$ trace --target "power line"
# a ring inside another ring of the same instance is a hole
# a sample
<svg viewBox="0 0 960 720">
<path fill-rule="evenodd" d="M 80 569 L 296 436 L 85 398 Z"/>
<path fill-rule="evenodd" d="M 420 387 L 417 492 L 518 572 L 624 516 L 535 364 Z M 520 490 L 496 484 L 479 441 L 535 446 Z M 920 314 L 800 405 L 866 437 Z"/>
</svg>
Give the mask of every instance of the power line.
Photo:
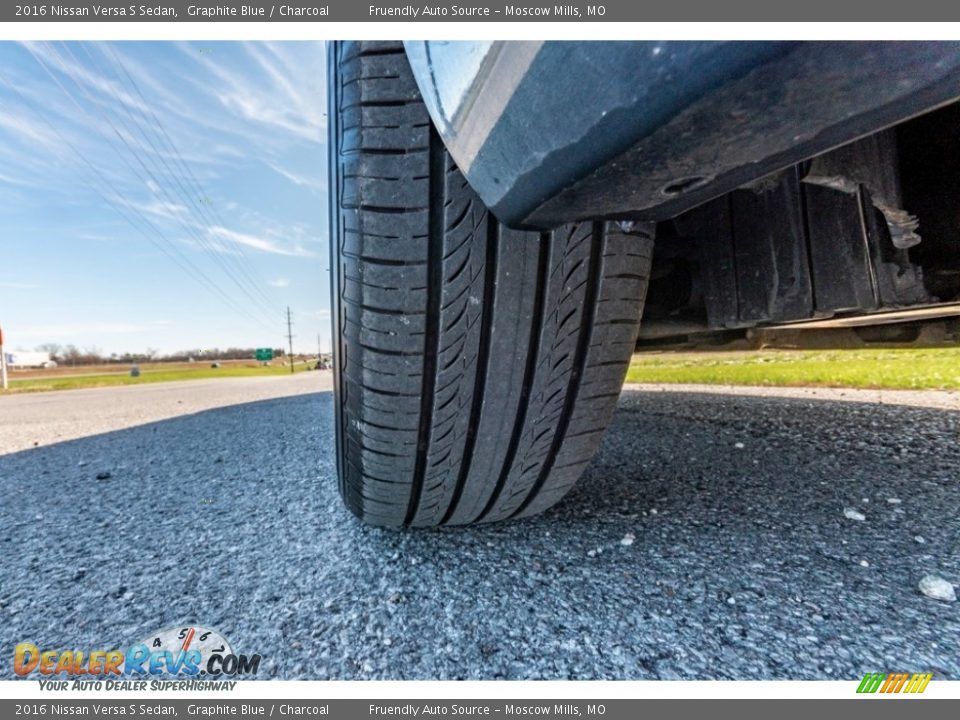
<svg viewBox="0 0 960 720">
<path fill-rule="evenodd" d="M 126 66 L 111 46 L 107 44 L 107 48 L 114 63 L 122 72 L 150 115 L 159 131 L 159 135 L 185 172 L 188 182 L 192 184 L 199 197 L 204 198 L 206 194 L 189 165 L 184 159 L 165 126 L 155 112 L 143 93 L 139 85 Z M 250 268 L 249 260 L 241 247 L 238 247 L 238 266 L 269 305 L 274 305 L 274 300 L 268 296 Z M 227 226 L 215 205 L 205 206 L 201 203 L 206 211 L 206 215 L 221 227 Z M 85 51 L 92 57 L 91 53 L 84 47 Z M 121 75 L 114 74 L 119 80 Z"/>
<path fill-rule="evenodd" d="M 167 201 L 176 207 L 177 203 L 162 186 L 159 181 L 137 152 L 122 135 L 114 123 L 102 111 L 97 110 L 98 114 L 106 121 L 116 135 L 124 144 L 158 189 L 162 190 Z M 196 228 L 192 227 L 176 214 L 175 218 L 189 235 L 192 235 L 204 251 L 213 259 L 215 264 L 221 265 L 213 250 L 207 246 L 203 238 L 197 233 Z M 66 88 L 37 54 L 31 51 L 37 61 L 71 101 L 83 112 L 89 116 L 89 113 Z M 97 127 L 97 133 L 123 161 L 135 176 L 149 188 L 149 184 L 137 169 L 121 151 L 117 149 Z M 92 106 L 96 107 L 97 103 L 75 78 L 70 78 Z M 260 312 L 259 303 L 255 302 L 255 306 Z M 229 298 L 227 302 L 234 303 Z"/>
<path fill-rule="evenodd" d="M 113 132 L 124 145 L 152 182 L 162 193 L 165 200 L 175 206 L 179 204 L 166 189 L 138 152 L 123 135 L 109 116 L 99 109 L 98 103 L 78 81 L 71 76 L 72 83 L 77 87 L 97 113 L 109 126 Z M 258 311 L 264 310 L 232 272 L 224 265 L 218 253 L 209 245 L 196 228 L 188 223 L 175 212 L 174 217 L 187 233 L 195 239 L 202 249 L 228 276 L 254 304 Z M 28 48 L 35 59 L 66 95 L 80 110 L 93 119 L 89 112 L 59 80 L 49 67 L 37 53 Z M 97 133 L 125 163 L 139 180 L 149 187 L 147 180 L 116 146 L 96 128 Z"/>
<path fill-rule="evenodd" d="M 292 375 L 294 372 L 294 360 L 292 340 L 293 339 L 292 330 L 292 324 L 291 311 L 289 306 L 287 306 L 286 312 L 288 333 L 287 331 L 287 337 L 289 346 L 290 364 L 290 369 Z"/>
<path fill-rule="evenodd" d="M 173 180 L 180 190 L 179 194 L 180 198 L 185 200 L 193 209 L 200 223 L 206 226 L 208 233 L 216 234 L 203 211 L 203 200 L 205 196 L 201 188 L 197 187 L 197 193 L 200 198 L 199 205 L 193 192 L 185 187 L 179 174 L 171 168 L 165 156 L 126 103 L 121 102 L 124 111 L 131 122 L 150 146 L 153 156 L 157 158 L 166 170 L 166 176 Z M 264 294 L 258 282 L 248 274 L 247 268 L 236 261 L 236 256 L 227 253 L 226 258 L 235 262 L 238 272 L 246 276 L 246 280 L 261 296 L 268 306 L 273 306 L 273 301 Z M 87 56 L 100 72 L 106 77 L 102 67 L 84 43 L 82 46 Z M 79 61 L 73 53 L 65 43 L 60 43 L 78 65 Z M 145 109 L 150 109 L 141 93 Z M 115 77 L 122 83 L 122 79 L 114 72 Z M 159 125 L 159 119 L 151 112 L 155 120 Z M 145 149 L 140 145 L 141 150 Z"/>
<path fill-rule="evenodd" d="M 0 80 L 23 102 L 24 106 L 33 109 L 37 116 L 89 170 L 93 174 L 94 181 L 90 186 L 95 193 L 146 239 L 179 267 L 226 303 L 232 310 L 244 314 L 226 294 L 206 274 L 179 251 L 175 244 L 134 205 L 123 198 L 123 194 L 110 181 L 78 148 L 63 135 L 57 127 L 35 108 L 4 74 L 0 72 Z M 98 181 L 123 202 L 122 206 L 113 200 L 97 186 Z M 127 211 L 140 219 L 143 225 L 160 239 L 153 238 Z M 271 327 L 257 317 L 247 316 L 260 324 L 265 328 Z"/>
<path fill-rule="evenodd" d="M 173 179 L 196 212 L 198 217 L 206 226 L 209 233 L 215 235 L 214 223 L 224 228 L 226 224 L 214 206 L 209 206 L 204 203 L 207 194 L 188 165 L 162 122 L 152 108 L 137 83 L 113 49 L 107 46 L 115 66 L 119 67 L 127 81 L 140 99 L 144 110 L 149 114 L 159 132 L 155 132 L 158 142 L 166 148 L 160 150 L 126 104 L 121 103 L 127 115 L 150 145 L 156 156 L 168 171 L 168 175 Z M 268 306 L 276 308 L 275 299 L 267 295 L 263 288 L 263 283 L 252 271 L 249 261 L 241 246 L 237 245 L 236 254 L 229 254 L 228 258 Z M 182 168 L 183 177 L 171 168 L 165 157 L 165 152 L 171 153 L 172 160 Z M 87 46 L 83 44 L 84 51 L 98 70 L 106 75 L 101 66 Z M 114 70 L 112 74 L 123 85 L 125 80 Z M 188 185 L 192 185 L 192 189 L 184 187 L 184 176 Z M 200 199 L 199 203 L 194 199 L 194 195 Z"/>
</svg>

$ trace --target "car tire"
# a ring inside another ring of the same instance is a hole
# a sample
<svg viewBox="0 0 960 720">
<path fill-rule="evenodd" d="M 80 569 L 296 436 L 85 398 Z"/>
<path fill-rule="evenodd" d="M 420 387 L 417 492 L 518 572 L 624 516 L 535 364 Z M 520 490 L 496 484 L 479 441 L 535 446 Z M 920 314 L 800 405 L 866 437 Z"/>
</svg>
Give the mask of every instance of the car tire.
<svg viewBox="0 0 960 720">
<path fill-rule="evenodd" d="M 400 42 L 330 43 L 331 247 L 338 488 L 348 508 L 365 522 L 386 527 L 460 525 L 534 515 L 558 502 L 585 470 L 612 416 L 634 346 L 650 269 L 652 240 L 622 233 L 609 223 L 579 223 L 543 233 L 512 230 L 498 223 L 465 181 L 432 126 Z"/>
</svg>

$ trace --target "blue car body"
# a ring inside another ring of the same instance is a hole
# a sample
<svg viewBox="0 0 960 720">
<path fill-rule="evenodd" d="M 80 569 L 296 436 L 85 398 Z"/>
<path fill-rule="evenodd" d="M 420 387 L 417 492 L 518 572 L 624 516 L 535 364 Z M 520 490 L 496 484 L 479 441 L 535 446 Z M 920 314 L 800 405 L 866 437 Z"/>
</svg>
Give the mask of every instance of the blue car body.
<svg viewBox="0 0 960 720">
<path fill-rule="evenodd" d="M 451 155 L 481 198 L 502 221 L 515 227 L 550 228 L 566 222 L 590 218 L 665 220 L 761 177 L 960 98 L 960 42 L 461 42 L 409 41 L 404 47 L 429 111 Z"/>
</svg>

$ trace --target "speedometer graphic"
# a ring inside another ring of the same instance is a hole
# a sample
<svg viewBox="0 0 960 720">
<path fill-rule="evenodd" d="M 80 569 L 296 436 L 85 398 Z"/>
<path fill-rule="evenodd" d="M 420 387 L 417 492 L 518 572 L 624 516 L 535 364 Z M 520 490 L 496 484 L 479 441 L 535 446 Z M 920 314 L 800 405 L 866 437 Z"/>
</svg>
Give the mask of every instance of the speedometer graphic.
<svg viewBox="0 0 960 720">
<path fill-rule="evenodd" d="M 188 654 L 196 667 L 207 668 L 210 656 L 217 655 L 224 658 L 235 654 L 229 643 L 218 631 L 198 625 L 182 625 L 165 629 L 152 634 L 142 641 L 152 655 L 169 653 L 171 658 L 186 658 Z M 199 674 L 206 674 L 203 669 Z"/>
</svg>

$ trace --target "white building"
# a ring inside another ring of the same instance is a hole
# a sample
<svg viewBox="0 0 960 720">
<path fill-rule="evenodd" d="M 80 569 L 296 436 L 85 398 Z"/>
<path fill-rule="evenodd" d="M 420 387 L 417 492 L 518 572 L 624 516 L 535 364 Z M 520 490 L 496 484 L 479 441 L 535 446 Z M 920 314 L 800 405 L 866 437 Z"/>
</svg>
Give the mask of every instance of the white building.
<svg viewBox="0 0 960 720">
<path fill-rule="evenodd" d="M 57 365 L 51 360 L 49 352 L 42 352 L 14 351 L 5 353 L 7 365 L 12 368 L 17 367 L 23 368 L 28 367 L 49 367 Z"/>
</svg>

